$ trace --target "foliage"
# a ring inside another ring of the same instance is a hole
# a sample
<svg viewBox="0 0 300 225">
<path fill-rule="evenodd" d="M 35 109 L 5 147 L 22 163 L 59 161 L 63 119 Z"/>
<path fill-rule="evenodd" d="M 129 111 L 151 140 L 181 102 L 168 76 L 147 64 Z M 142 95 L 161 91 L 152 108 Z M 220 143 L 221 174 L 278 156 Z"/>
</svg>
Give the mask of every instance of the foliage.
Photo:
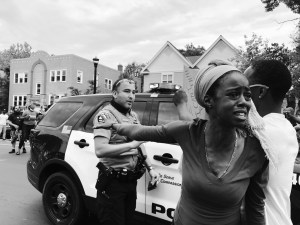
<svg viewBox="0 0 300 225">
<path fill-rule="evenodd" d="M 278 7 L 280 3 L 283 3 L 288 7 L 295 13 L 300 14 L 300 1 L 298 0 L 261 0 L 264 5 L 265 3 L 265 8 L 267 12 L 272 11 L 277 7 Z"/>
<path fill-rule="evenodd" d="M 133 63 L 129 63 L 125 68 L 124 71 L 120 76 L 120 78 L 127 78 L 132 79 L 135 81 L 136 85 L 136 91 L 139 92 L 143 92 L 144 76 L 141 72 L 146 65 L 144 63 L 140 64 L 135 62 L 131 62 Z"/>
<path fill-rule="evenodd" d="M 94 80 L 88 80 L 89 86 L 88 90 L 87 88 L 86 91 L 83 93 L 87 95 L 89 94 L 93 94 L 94 92 Z M 99 87 L 98 89 L 96 86 L 96 93 L 100 93 Z"/>
<path fill-rule="evenodd" d="M 237 63 L 237 67 L 242 71 L 244 71 L 251 63 L 251 61 L 259 59 L 274 59 L 282 61 L 286 66 L 290 67 L 292 63 L 291 55 L 291 51 L 283 44 L 279 45 L 278 43 L 273 43 L 269 44 L 268 40 L 263 40 L 263 38 L 254 33 L 253 33 L 251 38 L 249 40 L 247 36 L 245 36 L 245 48 L 244 50 L 241 46 L 238 50 L 238 53 L 235 59 Z"/>
<path fill-rule="evenodd" d="M 23 43 L 25 44 L 21 44 L 19 43 L 11 45 L 9 49 L 6 49 L 2 51 L 0 51 L 0 70 L 3 70 L 9 77 L 10 67 L 10 63 L 11 59 L 29 58 L 32 53 L 32 47 L 26 42 Z"/>
<path fill-rule="evenodd" d="M 293 92 L 295 93 L 296 97 L 300 98 L 300 30 L 297 31 L 299 32 L 295 35 L 294 40 L 295 48 L 292 54 L 291 55 L 293 64 L 292 64 L 291 68 L 291 72 L 293 75 L 293 88 L 294 86 Z"/>
<path fill-rule="evenodd" d="M 193 45 L 193 43 L 189 44 L 188 44 L 184 47 L 187 49 L 183 50 L 185 49 L 180 49 L 178 50 L 182 55 L 186 57 L 191 56 L 199 56 L 203 55 L 206 50 L 205 49 L 203 46 L 199 46 L 199 44 L 197 48 Z"/>
<path fill-rule="evenodd" d="M 135 62 L 131 62 L 133 63 L 128 64 L 125 68 L 123 73 L 119 76 L 122 78 L 128 78 L 133 79 L 135 77 L 140 77 L 142 76 L 141 72 L 142 70 L 145 66 L 145 64 L 139 64 Z"/>
<path fill-rule="evenodd" d="M 78 89 L 72 86 L 67 88 L 70 90 L 71 96 L 81 95 L 81 91 Z"/>
<path fill-rule="evenodd" d="M 32 47 L 27 43 L 25 41 L 23 45 L 19 43 L 11 45 L 9 49 L 6 49 L 2 51 L 0 51 L 0 70 L 4 71 L 5 75 L 4 77 L 0 77 L 0 86 L 1 90 L 3 90 L 2 102 L 0 102 L 1 107 L 3 108 L 7 108 L 8 104 L 8 98 L 9 92 L 8 94 L 9 89 L 10 69 L 10 63 L 11 59 L 28 58 L 32 53 Z"/>
</svg>

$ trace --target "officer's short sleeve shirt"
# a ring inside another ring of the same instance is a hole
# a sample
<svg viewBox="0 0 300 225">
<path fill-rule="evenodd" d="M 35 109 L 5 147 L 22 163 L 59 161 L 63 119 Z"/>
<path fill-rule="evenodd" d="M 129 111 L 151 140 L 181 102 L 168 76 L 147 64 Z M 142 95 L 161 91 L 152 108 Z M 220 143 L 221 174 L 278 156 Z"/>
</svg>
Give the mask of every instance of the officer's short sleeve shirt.
<svg viewBox="0 0 300 225">
<path fill-rule="evenodd" d="M 93 121 L 93 126 L 95 127 L 100 125 L 103 121 L 103 116 L 108 115 L 109 115 L 111 119 L 113 119 L 116 123 L 117 121 L 113 115 L 109 111 L 105 110 L 101 110 L 95 117 Z M 99 128 L 101 129 L 94 129 L 94 138 L 99 137 L 106 137 L 109 141 L 112 133 L 110 129 L 103 129 Z"/>
</svg>

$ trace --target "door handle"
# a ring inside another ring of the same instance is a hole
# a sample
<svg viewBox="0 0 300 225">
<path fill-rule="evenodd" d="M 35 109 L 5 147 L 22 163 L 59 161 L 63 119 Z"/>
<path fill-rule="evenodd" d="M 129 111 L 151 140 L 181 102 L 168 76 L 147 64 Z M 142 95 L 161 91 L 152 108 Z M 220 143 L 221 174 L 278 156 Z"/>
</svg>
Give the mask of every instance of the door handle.
<svg viewBox="0 0 300 225">
<path fill-rule="evenodd" d="M 173 156 L 169 157 L 171 156 L 166 156 L 154 155 L 153 158 L 155 160 L 160 161 L 165 164 L 169 164 L 169 165 L 173 163 L 176 164 L 179 162 L 178 159 L 175 159 L 171 157 Z"/>
<path fill-rule="evenodd" d="M 89 142 L 88 144 L 85 139 L 81 139 L 80 141 L 74 141 L 74 144 L 78 145 L 81 149 L 82 148 L 89 146 Z"/>
</svg>

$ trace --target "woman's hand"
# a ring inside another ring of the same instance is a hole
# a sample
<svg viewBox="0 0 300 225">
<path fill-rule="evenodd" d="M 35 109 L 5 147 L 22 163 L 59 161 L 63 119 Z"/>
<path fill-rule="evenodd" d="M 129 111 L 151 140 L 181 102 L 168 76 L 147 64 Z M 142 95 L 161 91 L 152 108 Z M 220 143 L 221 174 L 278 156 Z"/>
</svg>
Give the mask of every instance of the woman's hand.
<svg viewBox="0 0 300 225">
<path fill-rule="evenodd" d="M 116 122 L 111 118 L 109 114 L 103 113 L 101 113 L 98 117 L 97 119 L 98 121 L 97 125 L 96 125 L 92 128 L 97 129 L 101 128 L 103 129 L 107 129 L 112 128 L 112 125 L 118 123 Z"/>
</svg>

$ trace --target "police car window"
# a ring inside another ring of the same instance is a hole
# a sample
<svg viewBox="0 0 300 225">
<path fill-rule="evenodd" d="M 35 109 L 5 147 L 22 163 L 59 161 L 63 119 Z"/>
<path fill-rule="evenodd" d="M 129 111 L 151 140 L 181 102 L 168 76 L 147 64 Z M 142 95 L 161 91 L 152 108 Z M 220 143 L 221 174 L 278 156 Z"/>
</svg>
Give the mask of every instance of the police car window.
<svg viewBox="0 0 300 225">
<path fill-rule="evenodd" d="M 138 117 L 140 122 L 142 123 L 142 121 L 143 115 L 146 107 L 146 103 L 148 102 L 144 101 L 143 102 L 141 101 L 138 101 L 134 102 L 134 103 L 132 108 L 135 113 L 137 113 Z"/>
<path fill-rule="evenodd" d="M 40 122 L 39 125 L 42 126 L 54 127 L 58 127 L 64 123 L 68 119 L 82 106 L 82 103 L 76 102 L 59 102 L 54 105 Z"/>
<path fill-rule="evenodd" d="M 179 120 L 179 118 L 176 107 L 174 104 L 175 103 L 167 102 L 160 102 L 159 105 L 158 114 L 157 125 L 161 125 L 164 124 L 177 120 Z"/>
<path fill-rule="evenodd" d="M 90 118 L 86 124 L 85 129 L 87 132 L 92 133 L 93 133 L 93 122 L 94 118 L 98 113 L 99 111 L 103 109 L 103 107 L 109 104 L 109 101 L 105 102 L 97 109 L 97 110 Z"/>
</svg>

